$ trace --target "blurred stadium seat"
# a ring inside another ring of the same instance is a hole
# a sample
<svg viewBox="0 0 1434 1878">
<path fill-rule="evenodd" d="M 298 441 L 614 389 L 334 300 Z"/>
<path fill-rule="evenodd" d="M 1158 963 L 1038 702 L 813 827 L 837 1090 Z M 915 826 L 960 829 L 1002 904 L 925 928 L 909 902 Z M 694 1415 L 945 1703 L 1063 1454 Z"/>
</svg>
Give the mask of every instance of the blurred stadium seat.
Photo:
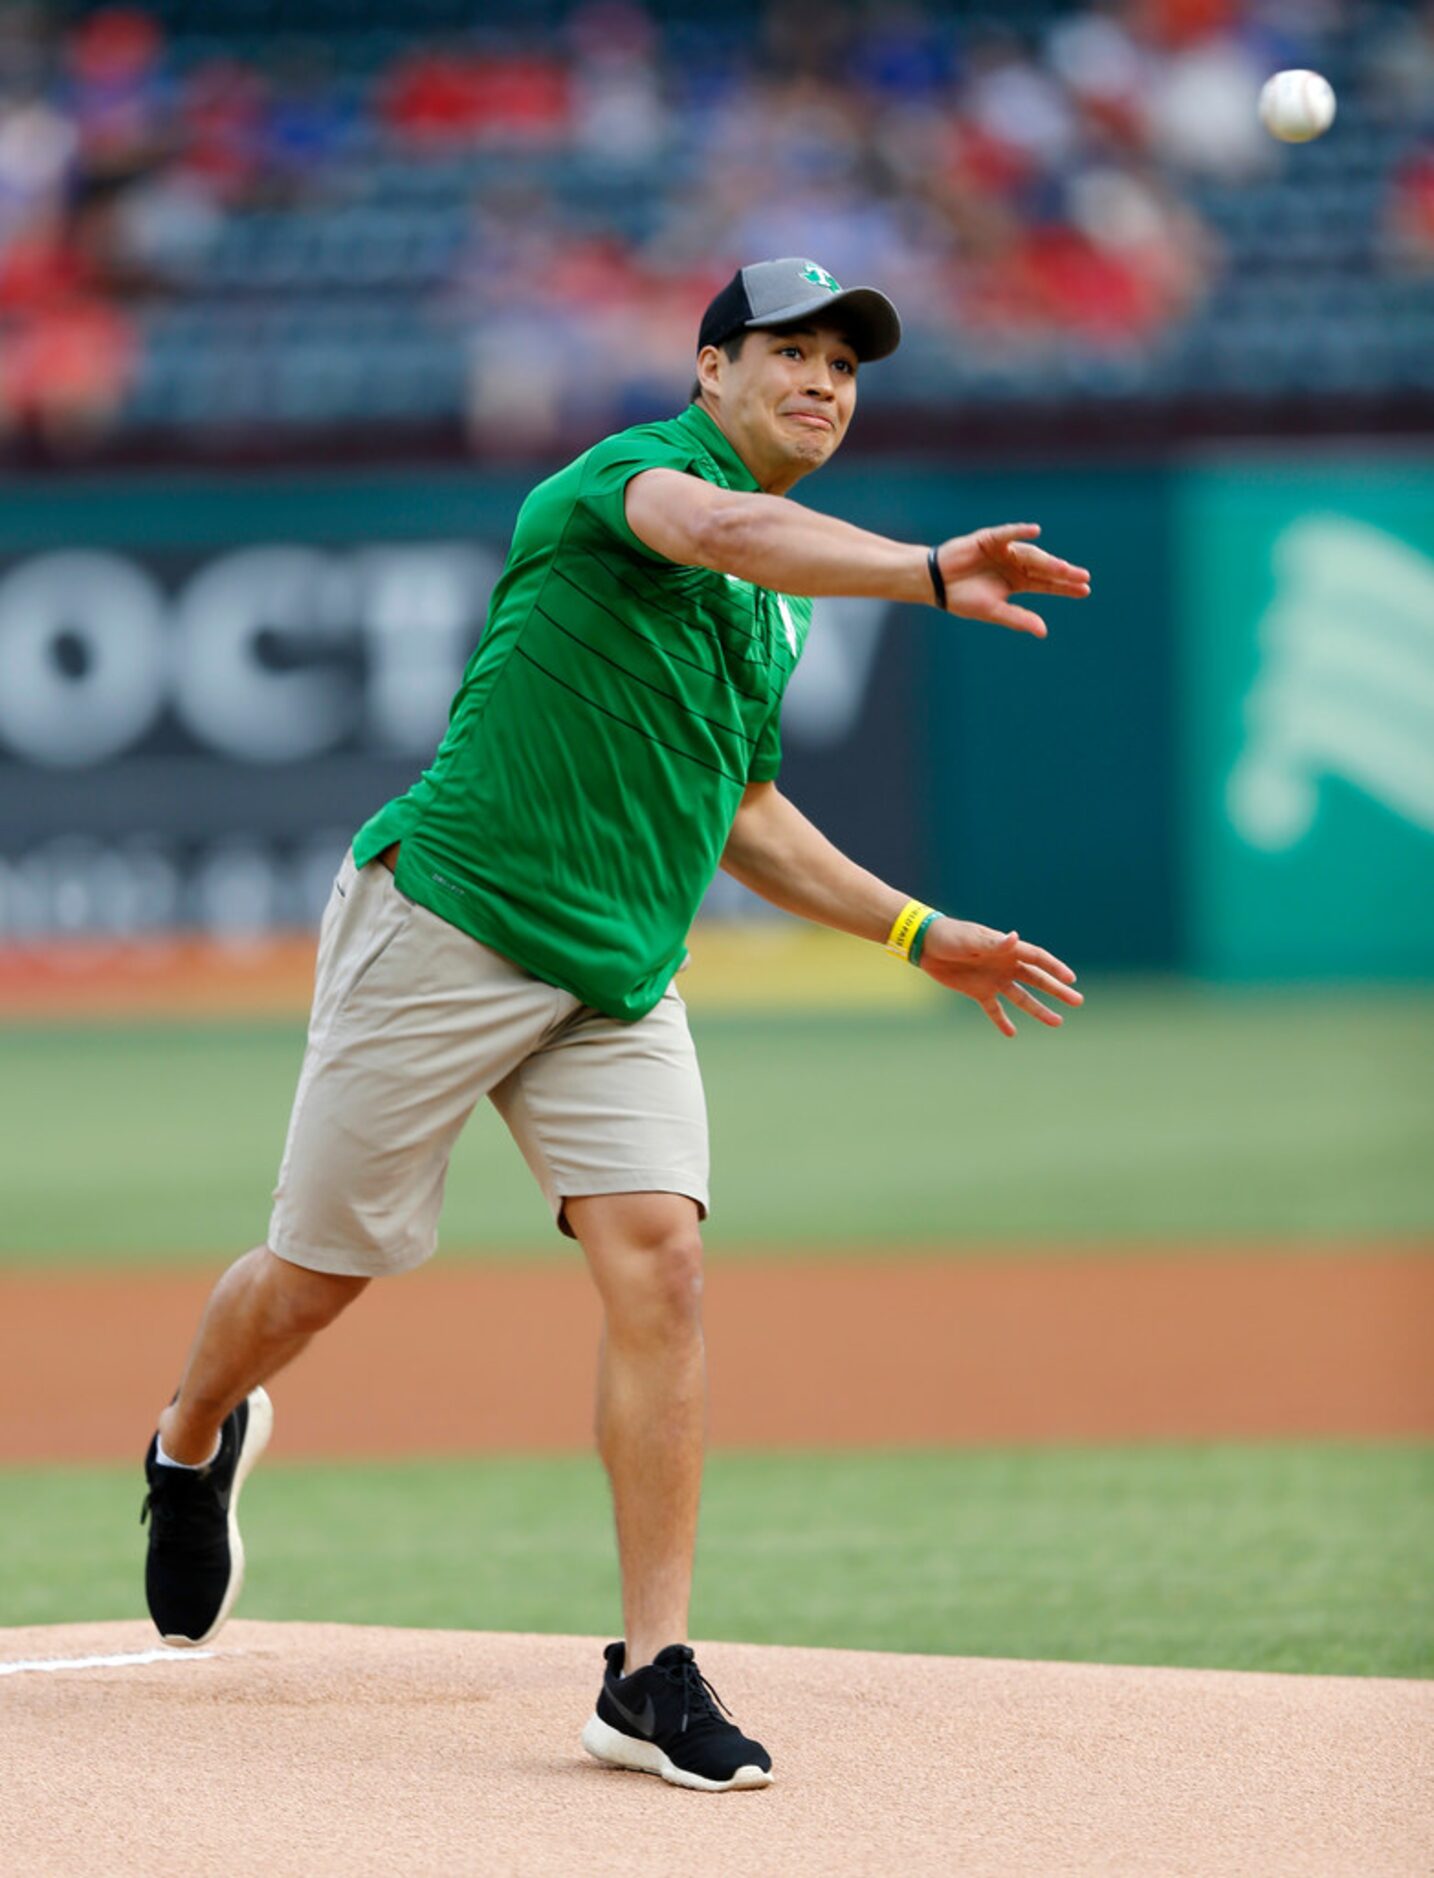
<svg viewBox="0 0 1434 1878">
<path fill-rule="evenodd" d="M 680 393 L 695 316 L 716 281 L 756 251 L 817 249 L 839 275 L 876 279 L 894 292 L 908 321 L 908 348 L 871 386 L 871 404 L 894 420 L 929 409 L 933 395 L 967 410 L 1220 403 L 1237 429 L 1242 403 L 1310 393 L 1379 401 L 1430 389 L 1434 232 L 1427 204 L 1434 118 L 1434 28 L 1428 8 L 1329 1 L 1313 9 L 1155 0 L 1093 9 L 1038 0 L 997 7 L 827 8 L 554 0 L 481 14 L 455 0 L 162 0 L 146 8 L 77 6 L 63 25 L 39 8 L 9 12 L 0 118 L 0 360 L 45 342 L 81 302 L 104 304 L 117 336 L 98 380 L 8 390 L 11 438 L 92 446 L 158 435 L 185 439 L 449 423 L 480 447 L 510 422 L 483 390 L 513 371 L 512 331 L 540 331 L 559 387 L 525 441 L 555 444 L 575 397 L 589 428 L 662 410 Z M 1307 149 L 1280 150 L 1256 128 L 1246 95 L 1275 64 L 1315 64 L 1340 93 L 1335 133 Z"/>
</svg>

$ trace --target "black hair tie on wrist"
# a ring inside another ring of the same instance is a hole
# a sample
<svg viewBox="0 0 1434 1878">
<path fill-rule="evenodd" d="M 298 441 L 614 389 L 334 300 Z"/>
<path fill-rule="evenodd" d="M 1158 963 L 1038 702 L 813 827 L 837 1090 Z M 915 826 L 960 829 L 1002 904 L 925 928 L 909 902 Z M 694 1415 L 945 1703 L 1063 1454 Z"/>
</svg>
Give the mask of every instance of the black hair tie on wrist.
<svg viewBox="0 0 1434 1878">
<path fill-rule="evenodd" d="M 928 549 L 928 566 L 937 606 L 944 610 L 949 610 L 947 601 L 945 584 L 940 571 L 938 559 L 938 551 L 936 545 Z"/>
</svg>

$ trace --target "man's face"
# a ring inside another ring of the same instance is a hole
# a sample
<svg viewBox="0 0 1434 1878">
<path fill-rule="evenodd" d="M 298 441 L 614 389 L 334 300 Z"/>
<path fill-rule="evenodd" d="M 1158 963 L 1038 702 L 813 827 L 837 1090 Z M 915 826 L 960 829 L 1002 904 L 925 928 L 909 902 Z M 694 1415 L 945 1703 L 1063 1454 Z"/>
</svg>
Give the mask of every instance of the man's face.
<svg viewBox="0 0 1434 1878">
<path fill-rule="evenodd" d="M 721 426 L 764 489 L 779 494 L 832 457 L 846 433 L 856 402 L 857 355 L 840 328 L 815 321 L 795 328 L 749 332 L 739 357 L 729 360 L 722 348 L 706 348 L 698 361 L 703 390 L 718 413 Z"/>
</svg>

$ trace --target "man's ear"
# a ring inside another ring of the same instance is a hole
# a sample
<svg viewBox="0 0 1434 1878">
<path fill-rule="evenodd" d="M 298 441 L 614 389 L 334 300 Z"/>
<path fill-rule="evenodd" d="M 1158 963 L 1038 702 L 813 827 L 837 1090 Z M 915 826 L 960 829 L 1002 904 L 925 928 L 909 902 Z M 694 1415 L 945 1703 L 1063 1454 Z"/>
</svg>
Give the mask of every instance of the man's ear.
<svg viewBox="0 0 1434 1878">
<path fill-rule="evenodd" d="M 720 386 L 721 364 L 724 355 L 719 347 L 712 345 L 702 347 L 697 356 L 696 365 L 698 383 L 703 391 L 718 391 Z"/>
</svg>

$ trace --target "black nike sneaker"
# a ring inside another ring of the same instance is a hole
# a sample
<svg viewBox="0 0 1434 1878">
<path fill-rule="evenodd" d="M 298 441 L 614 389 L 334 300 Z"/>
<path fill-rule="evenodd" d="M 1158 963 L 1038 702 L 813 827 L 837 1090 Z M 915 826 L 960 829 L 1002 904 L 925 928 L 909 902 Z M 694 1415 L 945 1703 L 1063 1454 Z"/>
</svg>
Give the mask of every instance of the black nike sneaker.
<svg viewBox="0 0 1434 1878">
<path fill-rule="evenodd" d="M 158 1436 L 153 1437 L 144 1463 L 149 1490 L 140 1515 L 150 1523 L 145 1585 L 149 1613 L 165 1642 L 186 1648 L 206 1644 L 227 1620 L 244 1582 L 244 1551 L 235 1515 L 243 1482 L 269 1442 L 273 1419 L 270 1398 L 258 1387 L 224 1420 L 218 1454 L 198 1470 L 160 1465 L 156 1459 Z"/>
<path fill-rule="evenodd" d="M 595 1711 L 583 1729 L 582 1744 L 596 1759 L 620 1767 L 657 1774 L 671 1784 L 707 1791 L 763 1787 L 772 1783 L 771 1758 L 760 1744 L 742 1734 L 699 1669 L 690 1646 L 670 1645 L 659 1652 L 652 1664 L 624 1677 L 625 1644 L 615 1641 L 603 1651 L 607 1667 Z"/>
</svg>

